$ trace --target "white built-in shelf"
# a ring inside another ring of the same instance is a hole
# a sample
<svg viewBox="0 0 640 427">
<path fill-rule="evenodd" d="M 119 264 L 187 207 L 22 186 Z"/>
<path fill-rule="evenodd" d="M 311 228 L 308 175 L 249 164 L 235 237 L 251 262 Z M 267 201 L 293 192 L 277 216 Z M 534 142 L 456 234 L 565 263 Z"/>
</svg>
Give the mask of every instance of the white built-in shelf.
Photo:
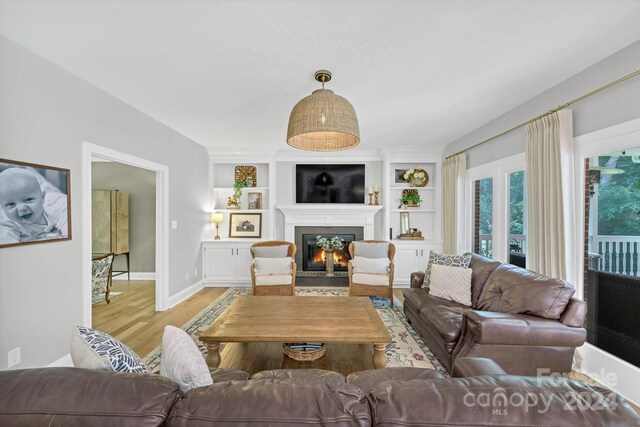
<svg viewBox="0 0 640 427">
<path fill-rule="evenodd" d="M 427 190 L 434 190 L 437 188 L 433 187 L 414 187 L 407 185 L 391 185 L 390 188 L 393 189 L 408 189 Z"/>
<path fill-rule="evenodd" d="M 215 212 L 219 212 L 224 213 L 224 212 L 237 213 L 257 213 L 270 212 L 269 210 L 265 209 L 215 209 Z"/>
<path fill-rule="evenodd" d="M 227 244 L 231 242 L 236 243 L 238 242 L 249 243 L 261 241 L 263 239 L 257 238 L 232 238 L 222 237 L 221 239 L 217 240 L 211 238 L 203 240 L 202 239 L 202 243 L 206 243 L 223 244 L 227 243 Z"/>
<path fill-rule="evenodd" d="M 426 209 L 416 208 L 413 208 L 409 209 L 390 209 L 390 212 L 406 212 L 421 213 L 436 212 L 436 210 L 434 209 Z"/>
<path fill-rule="evenodd" d="M 245 191 L 253 191 L 251 190 L 258 191 L 268 191 L 269 189 L 269 187 L 243 187 L 242 190 Z M 234 187 L 215 187 L 215 190 L 229 190 L 233 191 L 234 189 Z"/>
</svg>

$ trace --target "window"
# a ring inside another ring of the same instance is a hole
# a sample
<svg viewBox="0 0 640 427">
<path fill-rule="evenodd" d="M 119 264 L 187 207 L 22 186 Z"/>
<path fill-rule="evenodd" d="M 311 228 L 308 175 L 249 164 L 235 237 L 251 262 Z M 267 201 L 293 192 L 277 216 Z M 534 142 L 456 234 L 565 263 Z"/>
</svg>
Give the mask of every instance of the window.
<svg viewBox="0 0 640 427">
<path fill-rule="evenodd" d="M 524 268 L 526 265 L 526 235 L 525 218 L 526 214 L 525 195 L 526 190 L 525 183 L 525 172 L 522 170 L 508 173 L 508 188 L 509 194 L 508 198 L 509 202 L 508 209 L 508 225 L 509 229 L 507 246 L 509 250 L 509 263 L 520 266 Z"/>
<path fill-rule="evenodd" d="M 471 168 L 467 170 L 467 203 L 465 229 L 466 243 L 471 252 L 503 262 L 511 262 L 524 267 L 526 248 L 526 216 L 525 209 L 526 205 L 525 188 L 524 153 Z"/>
<path fill-rule="evenodd" d="M 492 234 L 493 228 L 493 178 L 483 178 L 485 179 L 476 180 L 474 184 L 475 191 L 474 204 L 474 252 L 480 255 L 490 258 L 493 256 L 493 238 Z"/>
</svg>

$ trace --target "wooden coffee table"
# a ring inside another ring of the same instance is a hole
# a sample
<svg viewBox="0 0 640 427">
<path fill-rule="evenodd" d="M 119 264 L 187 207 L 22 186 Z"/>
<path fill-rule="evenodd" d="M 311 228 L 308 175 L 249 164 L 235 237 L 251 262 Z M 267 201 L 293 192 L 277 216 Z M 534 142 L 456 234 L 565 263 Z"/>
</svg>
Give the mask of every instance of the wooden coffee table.
<svg viewBox="0 0 640 427">
<path fill-rule="evenodd" d="M 221 361 L 219 348 L 221 342 L 308 342 L 372 344 L 374 349 L 372 362 L 375 368 L 382 368 L 386 366 L 385 347 L 391 340 L 388 330 L 368 297 L 278 296 L 238 296 L 208 329 L 200 331 L 199 338 L 208 348 L 207 364 L 211 370 L 217 368 Z"/>
</svg>

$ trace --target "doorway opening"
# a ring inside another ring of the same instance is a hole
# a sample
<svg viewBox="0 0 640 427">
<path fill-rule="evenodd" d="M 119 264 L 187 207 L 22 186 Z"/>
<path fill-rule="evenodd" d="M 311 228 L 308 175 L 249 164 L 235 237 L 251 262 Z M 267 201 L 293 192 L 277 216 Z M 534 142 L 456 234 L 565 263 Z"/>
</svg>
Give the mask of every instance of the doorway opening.
<svg viewBox="0 0 640 427">
<path fill-rule="evenodd" d="M 83 142 L 83 171 L 82 175 L 83 213 L 83 259 L 87 261 L 83 263 L 83 325 L 92 327 L 91 266 L 91 261 L 93 250 L 92 227 L 93 214 L 92 209 L 92 199 L 94 166 L 99 160 L 100 164 L 111 162 L 119 168 L 127 168 L 131 171 L 136 170 L 141 173 L 145 173 L 149 181 L 153 176 L 154 186 L 154 222 L 153 233 L 155 237 L 154 248 L 151 254 L 146 255 L 153 258 L 153 262 L 146 261 L 147 265 L 153 265 L 155 272 L 155 311 L 165 311 L 168 307 L 168 231 L 166 226 L 168 215 L 168 167 L 144 159 L 86 142 Z M 123 271 L 126 267 L 124 255 L 121 260 L 116 260 L 116 270 Z M 131 266 L 129 266 L 126 276 L 129 277 Z M 134 264 L 142 259 L 132 260 Z M 96 170 L 104 168 L 100 166 Z"/>
</svg>

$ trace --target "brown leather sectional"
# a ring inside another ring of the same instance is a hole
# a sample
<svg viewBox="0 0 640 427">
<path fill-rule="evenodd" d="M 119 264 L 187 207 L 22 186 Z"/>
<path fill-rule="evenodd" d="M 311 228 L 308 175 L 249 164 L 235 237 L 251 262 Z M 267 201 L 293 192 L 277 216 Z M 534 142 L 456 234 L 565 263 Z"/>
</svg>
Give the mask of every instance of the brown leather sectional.
<svg viewBox="0 0 640 427">
<path fill-rule="evenodd" d="M 404 291 L 404 311 L 410 323 L 417 329 L 445 367 L 451 371 L 455 360 L 461 357 L 481 357 L 494 359 L 508 374 L 534 376 L 554 374 L 568 374 L 571 370 L 574 350 L 585 342 L 586 332 L 583 326 L 586 314 L 586 303 L 574 298 L 575 289 L 565 281 L 544 276 L 510 264 L 505 264 L 473 254 L 470 264 L 472 271 L 472 307 L 429 295 L 428 289 L 422 288 L 424 272 L 412 273 L 411 288 Z"/>
<path fill-rule="evenodd" d="M 538 426 L 577 425 L 620 426 L 640 425 L 640 417 L 622 400 L 605 389 L 566 379 L 522 377 L 507 375 L 493 361 L 460 358 L 456 362 L 454 373 L 465 377 L 449 378 L 434 370 L 415 368 L 390 368 L 359 372 L 345 377 L 338 373 L 312 369 L 264 371 L 250 376 L 244 372 L 219 369 L 212 374 L 214 384 L 182 393 L 178 384 L 158 375 L 121 373 L 71 368 L 44 368 L 0 372 L 0 426 L 37 426 L 82 426 L 273 426 L 315 425 L 334 426 L 401 426 L 481 425 Z"/>
</svg>

